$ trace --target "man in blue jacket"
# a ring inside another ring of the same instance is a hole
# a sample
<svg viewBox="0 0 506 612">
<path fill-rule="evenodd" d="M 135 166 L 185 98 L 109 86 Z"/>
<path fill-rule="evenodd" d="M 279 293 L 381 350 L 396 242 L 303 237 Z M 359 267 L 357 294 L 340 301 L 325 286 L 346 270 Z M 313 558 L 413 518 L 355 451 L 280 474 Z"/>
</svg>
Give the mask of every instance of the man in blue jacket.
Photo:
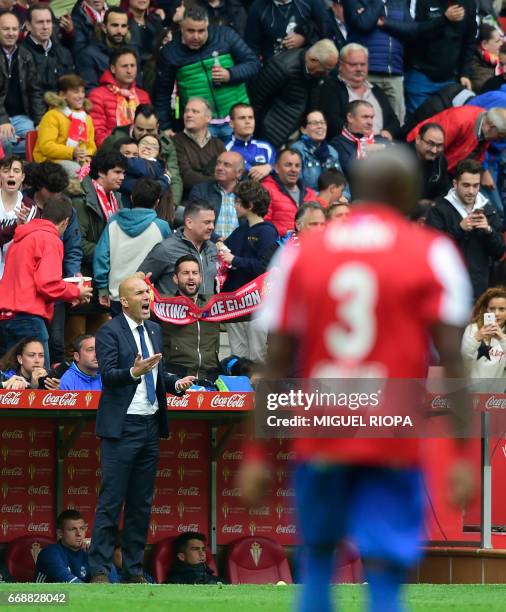
<svg viewBox="0 0 506 612">
<path fill-rule="evenodd" d="M 102 388 L 101 378 L 98 371 L 99 369 L 95 348 L 95 336 L 90 334 L 86 334 L 77 338 L 74 344 L 74 361 L 69 369 L 62 376 L 60 382 L 60 390 L 100 391 Z"/>
<path fill-rule="evenodd" d="M 58 542 L 42 550 L 37 557 L 34 582 L 59 583 L 78 583 L 89 582 L 90 576 L 87 548 L 87 544 L 85 538 L 87 526 L 80 512 L 74 509 L 67 509 L 57 517 L 56 526 Z"/>
<path fill-rule="evenodd" d="M 188 100 L 197 96 L 205 98 L 211 107 L 213 118 L 209 127 L 212 136 L 224 137 L 227 141 L 231 134 L 228 113 L 233 104 L 239 102 L 249 102 L 245 84 L 256 76 L 260 68 L 260 64 L 253 52 L 233 29 L 223 26 L 209 26 L 207 12 L 197 7 L 185 10 L 185 15 L 180 25 L 180 32 L 175 35 L 173 40 L 161 49 L 157 67 L 157 76 L 154 93 L 154 103 L 162 130 L 169 130 L 174 127 L 171 117 L 171 99 L 175 81 L 177 80 L 181 108 L 185 107 Z"/>
</svg>

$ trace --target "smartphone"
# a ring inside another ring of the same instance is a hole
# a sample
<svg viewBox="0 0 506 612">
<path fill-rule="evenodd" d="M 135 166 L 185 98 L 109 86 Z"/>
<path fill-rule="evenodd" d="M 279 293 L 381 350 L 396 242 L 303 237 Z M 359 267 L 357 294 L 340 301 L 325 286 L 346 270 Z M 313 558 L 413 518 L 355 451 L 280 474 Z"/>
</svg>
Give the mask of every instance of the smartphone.
<svg viewBox="0 0 506 612">
<path fill-rule="evenodd" d="M 484 326 L 493 325 L 496 323 L 496 318 L 495 313 L 487 312 L 485 313 L 484 314 Z"/>
<path fill-rule="evenodd" d="M 62 361 L 56 368 L 52 368 L 48 373 L 47 376 L 42 376 L 44 377 L 39 378 L 38 387 L 40 389 L 45 389 L 45 382 L 46 378 L 52 378 L 61 379 L 64 373 L 69 369 L 71 365 L 65 361 Z"/>
</svg>

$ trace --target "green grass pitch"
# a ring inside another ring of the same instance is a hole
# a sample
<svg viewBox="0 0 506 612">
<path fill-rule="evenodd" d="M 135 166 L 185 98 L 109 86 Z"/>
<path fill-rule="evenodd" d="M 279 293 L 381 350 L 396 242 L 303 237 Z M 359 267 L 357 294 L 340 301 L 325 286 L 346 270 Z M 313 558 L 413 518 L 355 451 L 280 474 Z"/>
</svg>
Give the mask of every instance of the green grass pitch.
<svg viewBox="0 0 506 612">
<path fill-rule="evenodd" d="M 290 612 L 298 586 L 278 586 L 228 585 L 212 587 L 208 586 L 150 585 L 72 585 L 8 584 L 0 584 L 0 610 L 63 610 L 90 612 L 135 612 L 144 610 L 166 612 Z M 406 588 L 405 597 L 409 610 L 416 611 L 446 612 L 479 611 L 493 612 L 506 611 L 506 585 L 411 585 Z M 6 605 L 6 599 L 9 593 L 35 593 L 50 592 L 57 593 L 62 591 L 69 594 L 69 605 L 25 605 L 18 603 Z M 334 588 L 333 592 L 337 610 L 354 612 L 365 609 L 364 587 L 357 585 L 346 585 Z"/>
</svg>

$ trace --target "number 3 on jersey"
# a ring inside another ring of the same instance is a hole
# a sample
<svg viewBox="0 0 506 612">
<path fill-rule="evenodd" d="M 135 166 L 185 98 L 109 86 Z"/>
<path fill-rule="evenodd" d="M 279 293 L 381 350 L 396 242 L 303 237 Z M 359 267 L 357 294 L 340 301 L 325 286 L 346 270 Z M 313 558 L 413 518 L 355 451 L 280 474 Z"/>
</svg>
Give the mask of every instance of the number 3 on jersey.
<svg viewBox="0 0 506 612">
<path fill-rule="evenodd" d="M 329 296 L 336 301 L 336 315 L 337 321 L 330 324 L 325 333 L 325 341 L 327 349 L 332 357 L 336 360 L 363 360 L 370 352 L 376 340 L 377 328 L 375 313 L 378 290 L 376 277 L 373 270 L 367 265 L 357 262 L 352 262 L 339 267 L 332 275 L 329 285 Z"/>
</svg>

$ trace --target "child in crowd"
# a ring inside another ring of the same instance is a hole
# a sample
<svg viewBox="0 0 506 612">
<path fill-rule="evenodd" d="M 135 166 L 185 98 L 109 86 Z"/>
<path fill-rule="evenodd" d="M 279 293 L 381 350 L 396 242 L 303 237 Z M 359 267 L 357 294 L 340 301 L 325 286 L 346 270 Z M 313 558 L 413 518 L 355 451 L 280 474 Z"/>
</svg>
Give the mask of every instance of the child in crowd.
<svg viewBox="0 0 506 612">
<path fill-rule="evenodd" d="M 3 158 L 0 162 L 0 278 L 3 276 L 4 264 L 8 248 L 12 241 L 13 235 L 20 211 L 24 207 L 30 207 L 30 203 L 24 200 L 21 188 L 25 176 L 23 162 L 21 158 L 14 155 Z M 25 220 L 28 221 L 34 216 L 34 212 Z"/>
<path fill-rule="evenodd" d="M 138 150 L 138 156 L 134 156 L 134 148 L 129 138 L 120 146 L 120 152 L 124 153 L 127 148 L 128 166 L 120 191 L 122 195 L 124 206 L 132 208 L 131 194 L 136 181 L 141 178 L 149 178 L 156 181 L 160 186 L 162 190 L 162 196 L 169 190 L 170 180 L 169 176 L 165 172 L 165 166 L 163 162 L 159 157 L 161 146 L 158 138 L 154 135 L 145 135 L 137 142 Z"/>
<path fill-rule="evenodd" d="M 331 205 L 335 203 L 347 203 L 350 195 L 346 179 L 343 173 L 335 169 L 329 169 L 321 174 L 318 178 L 318 188 L 319 194 L 316 200 L 322 207 L 326 209 Z"/>
<path fill-rule="evenodd" d="M 90 108 L 90 104 L 85 98 L 85 81 L 76 75 L 64 75 L 58 79 L 59 94 L 52 92 L 45 93 L 45 100 L 50 107 L 40 122 L 37 141 L 33 155 L 36 162 L 40 162 L 48 160 L 60 163 L 68 173 L 71 178 L 75 177 L 81 166 L 95 154 L 96 150 L 93 121 L 87 112 Z"/>
</svg>

